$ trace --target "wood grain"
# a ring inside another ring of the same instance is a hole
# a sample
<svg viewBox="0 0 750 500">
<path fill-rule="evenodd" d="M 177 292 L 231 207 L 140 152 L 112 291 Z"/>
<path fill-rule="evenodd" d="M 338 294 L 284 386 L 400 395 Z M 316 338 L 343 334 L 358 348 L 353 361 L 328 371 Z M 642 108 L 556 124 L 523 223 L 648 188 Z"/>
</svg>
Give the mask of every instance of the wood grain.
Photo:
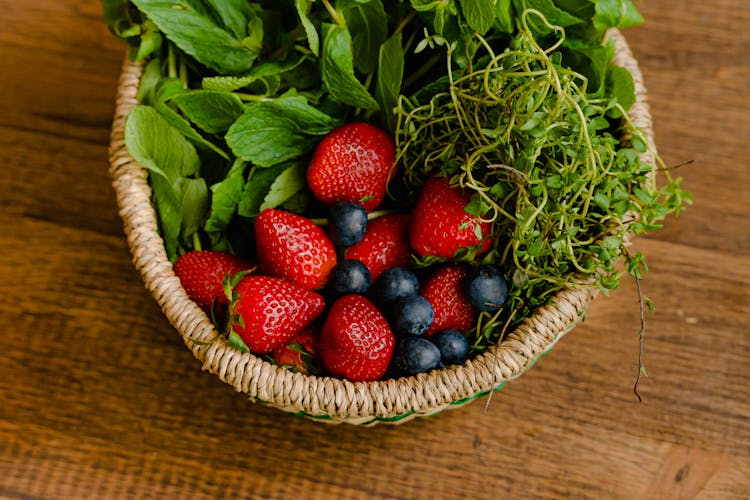
<svg viewBox="0 0 750 500">
<path fill-rule="evenodd" d="M 677 171 L 697 203 L 659 232 L 634 244 L 648 255 L 650 272 L 643 286 L 657 308 L 648 318 L 646 362 L 649 375 L 640 388 L 645 401 L 638 405 L 632 393 L 637 351 L 638 309 L 634 284 L 628 281 L 610 297 L 596 300 L 583 323 L 530 371 L 491 398 L 397 427 L 328 426 L 288 416 L 245 399 L 201 368 L 162 315 L 132 267 L 107 172 L 107 146 L 123 46 L 106 31 L 97 0 L 23 2 L 0 0 L 0 153 L 0 276 L 3 349 L 0 361 L 0 497 L 23 499 L 60 498 L 623 498 L 747 498 L 750 487 L 750 227 L 746 189 L 750 182 L 746 150 L 750 140 L 750 11 L 742 0 L 666 2 L 654 0 L 638 4 L 648 22 L 625 33 L 646 78 L 660 153 L 668 166 L 693 161 Z"/>
</svg>

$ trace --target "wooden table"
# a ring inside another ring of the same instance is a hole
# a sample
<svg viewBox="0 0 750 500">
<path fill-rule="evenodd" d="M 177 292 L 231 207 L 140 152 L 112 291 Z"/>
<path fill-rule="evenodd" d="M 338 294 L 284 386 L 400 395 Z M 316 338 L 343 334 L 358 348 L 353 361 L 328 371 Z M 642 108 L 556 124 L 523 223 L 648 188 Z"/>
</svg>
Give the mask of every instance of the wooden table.
<svg viewBox="0 0 750 500">
<path fill-rule="evenodd" d="M 0 498 L 244 497 L 269 498 L 748 498 L 750 487 L 750 225 L 748 214 L 750 113 L 750 14 L 746 0 L 649 1 L 639 5 L 648 23 L 625 32 L 646 77 L 660 152 L 668 165 L 694 161 L 679 171 L 697 204 L 636 246 L 647 253 L 651 270 L 643 286 L 657 307 L 649 316 L 645 360 L 650 377 L 641 385 L 642 405 L 633 396 L 639 314 L 634 284 L 628 281 L 610 297 L 596 300 L 583 323 L 528 373 L 494 396 L 485 412 L 486 398 L 432 418 L 367 429 L 310 422 L 252 403 L 201 369 L 144 288 L 131 263 L 108 174 L 107 147 L 123 46 L 107 32 L 96 0 L 0 0 L 0 269 L 2 325 L 0 333 Z"/>
</svg>

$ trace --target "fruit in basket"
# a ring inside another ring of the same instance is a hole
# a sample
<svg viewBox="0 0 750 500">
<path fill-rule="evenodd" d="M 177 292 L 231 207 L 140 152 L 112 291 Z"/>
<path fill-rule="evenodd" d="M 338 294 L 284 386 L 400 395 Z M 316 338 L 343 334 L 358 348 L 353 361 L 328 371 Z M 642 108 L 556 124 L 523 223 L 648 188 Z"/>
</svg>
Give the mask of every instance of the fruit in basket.
<svg viewBox="0 0 750 500">
<path fill-rule="evenodd" d="M 425 335 L 430 336 L 441 330 L 448 329 L 454 329 L 460 332 L 465 333 L 475 325 L 478 312 L 469 302 L 464 293 L 463 282 L 467 274 L 462 267 L 455 265 L 447 265 L 440 268 L 431 276 L 425 282 L 421 288 L 421 294 L 429 301 L 433 308 L 435 316 L 433 323 L 427 331 Z"/>
<path fill-rule="evenodd" d="M 470 303 L 476 308 L 482 311 L 493 311 L 499 309 L 505 302 L 508 292 L 507 284 L 500 272 L 496 267 L 488 265 L 481 265 L 471 269 L 465 281 L 465 293 Z"/>
<path fill-rule="evenodd" d="M 229 301 L 225 293 L 223 283 L 224 278 L 252 268 L 252 263 L 223 251 L 207 250 L 194 250 L 185 253 L 176 260 L 173 267 L 174 273 L 179 279 L 189 298 L 207 313 L 211 311 L 212 306 L 215 299 L 221 305 L 226 305 Z"/>
<path fill-rule="evenodd" d="M 251 351 L 258 354 L 268 353 L 285 345 L 321 314 L 325 305 L 323 297 L 317 293 L 279 278 L 259 275 L 249 275 L 240 280 L 232 290 L 233 299 L 230 306 L 229 331 L 237 334 Z"/>
<path fill-rule="evenodd" d="M 371 278 L 369 270 L 362 262 L 356 260 L 346 259 L 337 263 L 334 267 L 329 277 L 328 284 L 329 288 L 336 293 L 341 295 L 350 294 L 363 294 L 367 292 L 370 287 L 371 282 Z"/>
<path fill-rule="evenodd" d="M 369 222 L 363 239 L 358 243 L 348 248 L 345 252 L 346 258 L 359 260 L 369 268 L 373 282 L 378 279 L 381 273 L 389 268 L 400 266 L 407 266 L 411 253 L 408 241 L 408 235 L 411 216 L 407 214 L 388 214 L 375 219 Z"/>
<path fill-rule="evenodd" d="M 260 270 L 264 273 L 285 279 L 295 284 L 312 290 L 322 288 L 326 283 L 329 275 L 336 262 L 336 251 L 331 241 L 322 229 L 307 218 L 283 210 L 273 209 L 265 209 L 255 218 L 255 237 Z"/>
<path fill-rule="evenodd" d="M 406 376 L 411 376 L 431 370 L 440 367 L 441 355 L 439 350 L 435 344 L 424 338 L 416 336 L 407 336 L 399 339 L 393 357 L 393 365 L 397 373 Z"/>
<path fill-rule="evenodd" d="M 358 203 L 349 201 L 344 201 L 333 204 L 329 209 L 328 224 L 328 233 L 335 246 L 347 247 L 359 242 L 364 236 L 367 224 L 367 213 L 363 206 Z"/>
<path fill-rule="evenodd" d="M 303 374 L 315 374 L 319 373 L 319 365 L 317 353 L 317 346 L 319 335 L 319 331 L 313 326 L 309 326 L 293 337 L 289 343 L 272 351 L 270 356 L 276 364 Z"/>
<path fill-rule="evenodd" d="M 358 202 L 369 212 L 379 206 L 385 197 L 387 185 L 395 169 L 395 146 L 393 138 L 383 130 L 370 124 L 362 122 L 352 122 L 341 126 L 328 133 L 316 147 L 307 172 L 307 180 L 309 187 L 316 199 L 326 204 L 344 201 Z"/>
<path fill-rule="evenodd" d="M 397 266 L 385 270 L 374 283 L 371 290 L 372 296 L 375 302 L 379 304 L 388 304 L 403 299 L 417 295 L 419 291 L 419 282 L 417 276 L 410 270 L 404 267 Z"/>
<path fill-rule="evenodd" d="M 382 313 L 366 298 L 360 295 L 347 295 L 338 299 L 332 306 L 322 328 L 319 344 L 320 358 L 325 369 L 333 376 L 345 378 L 351 381 L 370 381 L 380 379 L 385 373 L 392 358 L 395 342 L 395 338 L 389 325 Z"/>
<path fill-rule="evenodd" d="M 446 329 L 436 333 L 431 340 L 437 347 L 440 352 L 441 362 L 444 366 L 455 365 L 460 365 L 464 363 L 468 357 L 470 347 L 466 336 L 456 330 L 450 329 Z"/>
<path fill-rule="evenodd" d="M 423 297 L 418 295 L 414 295 L 409 297 L 398 300 L 392 307 L 391 325 L 392 324 L 395 335 L 422 335 L 430 326 L 434 320 L 435 316 L 434 311 L 429 301 Z"/>
<path fill-rule="evenodd" d="M 465 208 L 471 199 L 471 194 L 451 185 L 448 178 L 432 177 L 426 181 L 415 207 L 409 235 L 411 247 L 422 257 L 434 256 L 445 258 L 453 258 L 458 250 L 475 246 L 479 247 L 478 254 L 488 250 L 491 245 L 491 225 L 468 213 Z"/>
</svg>

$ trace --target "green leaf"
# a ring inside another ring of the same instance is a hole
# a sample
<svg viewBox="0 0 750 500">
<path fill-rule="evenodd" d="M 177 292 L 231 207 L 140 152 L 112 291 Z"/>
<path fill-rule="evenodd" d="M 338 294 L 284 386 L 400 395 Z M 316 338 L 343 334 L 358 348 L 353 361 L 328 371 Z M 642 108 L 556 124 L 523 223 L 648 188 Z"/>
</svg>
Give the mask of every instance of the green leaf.
<svg viewBox="0 0 750 500">
<path fill-rule="evenodd" d="M 240 76 L 223 76 L 205 77 L 202 81 L 202 87 L 207 90 L 212 90 L 230 92 L 241 89 L 248 86 L 257 81 L 267 77 L 279 75 L 296 68 L 305 61 L 304 57 L 281 62 L 275 61 L 270 61 L 262 63 L 253 67 L 251 71 L 246 75 Z"/>
<path fill-rule="evenodd" d="M 202 225 L 208 209 L 208 190 L 204 178 L 183 178 L 181 184 L 182 197 L 181 204 L 181 211 L 182 215 L 181 228 L 181 234 L 184 239 L 197 232 Z"/>
<path fill-rule="evenodd" d="M 460 4 L 463 15 L 471 28 L 480 34 L 484 34 L 492 27 L 497 15 L 497 0 L 462 0 Z"/>
<path fill-rule="evenodd" d="M 592 21 L 596 29 L 603 32 L 610 28 L 624 28 L 638 25 L 643 22 L 643 18 L 634 5 L 631 0 L 598 0 L 594 2 L 596 13 Z"/>
<path fill-rule="evenodd" d="M 533 9 L 543 14 L 546 19 L 551 25 L 565 28 L 571 26 L 584 22 L 577 17 L 557 7 L 552 0 L 513 0 L 516 6 L 517 12 L 522 12 L 526 9 Z M 537 15 L 528 15 L 527 19 L 530 27 L 537 35 L 547 35 L 553 31 L 543 23 Z"/>
<path fill-rule="evenodd" d="M 227 153 L 216 145 L 209 141 L 201 135 L 192 127 L 190 123 L 181 116 L 173 109 L 164 102 L 157 102 L 155 108 L 170 125 L 197 147 L 205 151 L 211 151 L 219 155 L 226 160 L 230 159 Z"/>
<path fill-rule="evenodd" d="M 289 164 L 284 163 L 269 168 L 255 169 L 251 172 L 243 189 L 241 198 L 238 207 L 238 215 L 250 218 L 257 216 L 264 201 L 273 183 L 280 174 L 289 168 Z"/>
<path fill-rule="evenodd" d="M 381 44 L 386 40 L 388 32 L 388 19 L 383 4 L 381 0 L 370 0 L 365 2 L 354 0 L 339 0 L 336 4 L 337 9 L 341 12 L 346 24 L 346 28 L 352 36 L 352 44 L 353 60 L 355 68 L 364 73 L 372 73 L 376 68 Z"/>
<path fill-rule="evenodd" d="M 378 110 L 378 104 L 355 75 L 354 72 L 351 36 L 346 29 L 336 25 L 324 24 L 323 28 L 324 38 L 321 65 L 322 79 L 333 99 L 344 104 L 372 111 Z"/>
<path fill-rule="evenodd" d="M 210 212 L 207 219 L 204 224 L 205 232 L 220 232 L 226 229 L 235 213 L 242 198 L 243 190 L 245 185 L 244 174 L 246 163 L 239 159 L 236 160 L 225 179 L 211 186 L 212 191 Z"/>
<path fill-rule="evenodd" d="M 238 39 L 242 39 L 247 36 L 248 24 L 248 20 L 250 13 L 248 7 L 250 3 L 245 0 L 206 0 L 220 19 L 224 27 L 230 31 Z"/>
<path fill-rule="evenodd" d="M 182 224 L 181 203 L 180 194 L 173 183 L 165 177 L 160 175 L 150 177 L 154 203 L 158 217 L 160 230 L 164 242 L 165 250 L 170 261 L 174 261 L 177 257 L 177 251 L 179 244 L 179 237 Z"/>
<path fill-rule="evenodd" d="M 141 60 L 159 51 L 162 43 L 162 36 L 154 24 L 149 22 L 149 27 L 141 36 L 141 40 L 135 58 L 137 60 Z"/>
<path fill-rule="evenodd" d="M 305 31 L 310 49 L 315 56 L 319 56 L 319 44 L 320 46 L 319 36 L 315 27 L 308 16 L 312 5 L 312 0 L 295 0 L 295 6 L 302 25 Z"/>
<path fill-rule="evenodd" d="M 605 85 L 607 94 L 615 98 L 626 112 L 636 102 L 635 88 L 633 78 L 630 72 L 625 68 L 613 65 L 610 65 L 606 74 Z M 608 113 L 614 118 L 618 118 L 622 114 L 615 108 Z"/>
<path fill-rule="evenodd" d="M 268 193 L 264 198 L 263 202 L 259 210 L 261 211 L 268 208 L 274 208 L 284 203 L 302 189 L 306 183 L 306 167 L 304 162 L 298 162 L 291 165 L 278 176 L 271 185 Z"/>
<path fill-rule="evenodd" d="M 236 156 L 251 162 L 260 167 L 269 167 L 304 155 L 310 152 L 321 136 L 329 132 L 341 122 L 309 105 L 304 97 L 298 96 L 291 96 L 254 104 L 231 126 L 226 136 L 227 142 Z"/>
<path fill-rule="evenodd" d="M 512 0 L 496 0 L 495 24 L 494 25 L 496 29 L 504 33 L 513 33 L 515 29 L 515 18 L 513 17 Z"/>
<path fill-rule="evenodd" d="M 230 92 L 224 92 L 204 90 L 194 90 L 175 96 L 172 100 L 177 106 L 187 119 L 206 132 L 214 134 L 224 133 L 245 111 L 245 107 L 238 96 Z"/>
<path fill-rule="evenodd" d="M 156 95 L 156 89 L 162 78 L 161 71 L 161 60 L 158 58 L 152 58 L 145 66 L 136 98 L 142 104 L 151 105 L 155 103 Z"/>
<path fill-rule="evenodd" d="M 249 348 L 242 339 L 235 331 L 231 331 L 228 336 L 227 341 L 230 346 L 243 352 L 249 352 Z"/>
<path fill-rule="evenodd" d="M 178 178 L 192 175 L 198 172 L 200 165 L 200 160 L 193 146 L 178 132 L 152 107 L 140 105 L 133 108 L 126 119 L 125 136 L 126 145 L 133 158 L 150 171 L 165 178 L 172 183 Z"/>
<path fill-rule="evenodd" d="M 399 33 L 392 36 L 380 46 L 378 58 L 378 68 L 375 92 L 375 97 L 379 105 L 383 124 L 391 132 L 395 132 L 397 125 L 397 118 L 393 110 L 397 107 L 403 78 L 405 60 L 402 45 L 402 35 Z"/>
<path fill-rule="evenodd" d="M 242 73 L 249 70 L 257 56 L 231 34 L 221 28 L 210 18 L 197 11 L 185 2 L 178 0 L 131 0 L 135 5 L 156 24 L 163 34 L 182 50 L 203 64 L 217 71 L 232 74 Z"/>
</svg>

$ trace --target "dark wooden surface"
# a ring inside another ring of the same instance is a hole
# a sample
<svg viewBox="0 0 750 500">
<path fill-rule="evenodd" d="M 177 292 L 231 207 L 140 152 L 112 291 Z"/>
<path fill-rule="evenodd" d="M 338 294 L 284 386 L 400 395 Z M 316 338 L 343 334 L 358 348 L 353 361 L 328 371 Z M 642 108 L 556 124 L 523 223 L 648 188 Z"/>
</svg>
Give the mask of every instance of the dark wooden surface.
<svg viewBox="0 0 750 500">
<path fill-rule="evenodd" d="M 669 165 L 694 160 L 680 171 L 697 204 L 657 233 L 636 243 L 648 255 L 651 271 L 643 286 L 658 308 L 649 317 L 645 360 L 650 376 L 642 385 L 643 404 L 636 402 L 631 389 L 636 370 L 638 310 L 634 285 L 628 281 L 610 297 L 595 301 L 586 320 L 530 371 L 493 397 L 484 415 L 486 397 L 457 410 L 404 424 L 366 429 L 309 422 L 249 402 L 201 368 L 163 316 L 132 267 L 107 170 L 108 137 L 123 46 L 106 31 L 97 0 L 0 0 L 0 402 L 0 497 L 17 498 L 461 498 L 747 498 L 750 493 L 750 227 L 748 216 L 750 121 L 750 8 L 745 0 L 640 2 L 647 24 L 625 32 L 646 77 L 661 155 Z"/>
</svg>

